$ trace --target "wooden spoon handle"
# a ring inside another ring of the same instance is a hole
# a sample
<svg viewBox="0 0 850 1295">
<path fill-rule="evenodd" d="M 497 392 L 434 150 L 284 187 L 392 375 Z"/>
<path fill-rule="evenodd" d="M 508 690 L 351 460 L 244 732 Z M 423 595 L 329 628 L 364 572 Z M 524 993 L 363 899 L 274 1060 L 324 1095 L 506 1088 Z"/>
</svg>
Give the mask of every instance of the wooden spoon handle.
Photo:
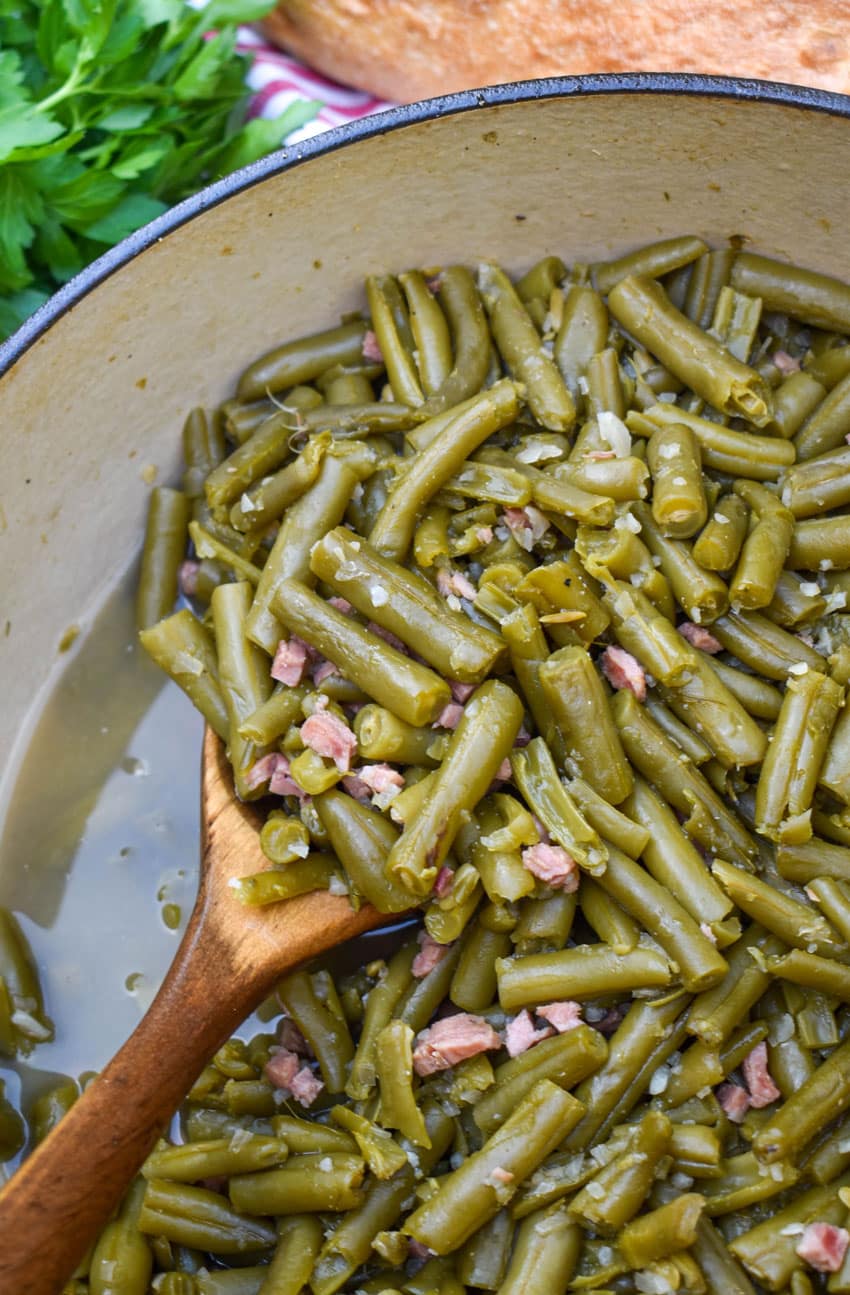
<svg viewBox="0 0 850 1295">
<path fill-rule="evenodd" d="M 170 971 L 150 1009 L 129 1039 L 47 1138 L 23 1164 L 0 1195 L 0 1295 L 57 1295 L 88 1247 L 109 1218 L 118 1200 L 204 1064 L 273 982 L 275 971 L 264 967 L 257 978 L 233 975 L 232 963 L 214 931 L 193 919 Z"/>
</svg>

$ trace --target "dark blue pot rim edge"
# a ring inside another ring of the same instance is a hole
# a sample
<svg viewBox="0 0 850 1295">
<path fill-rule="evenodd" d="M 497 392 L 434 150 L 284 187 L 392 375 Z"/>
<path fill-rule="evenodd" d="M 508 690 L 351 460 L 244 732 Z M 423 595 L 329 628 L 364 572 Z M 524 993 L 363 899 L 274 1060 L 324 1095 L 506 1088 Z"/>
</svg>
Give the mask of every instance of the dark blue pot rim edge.
<svg viewBox="0 0 850 1295">
<path fill-rule="evenodd" d="M 415 124 L 481 108 L 546 99 L 602 94 L 670 94 L 765 102 L 850 118 L 850 97 L 810 87 L 769 81 L 691 74 L 637 72 L 555 77 L 509 83 L 454 93 L 409 104 L 401 104 L 326 131 L 306 141 L 277 150 L 262 159 L 208 185 L 109 249 L 49 298 L 10 338 L 0 345 L 0 379 L 52 325 L 100 283 L 145 250 L 197 216 L 263 180 L 342 147 Z"/>
</svg>

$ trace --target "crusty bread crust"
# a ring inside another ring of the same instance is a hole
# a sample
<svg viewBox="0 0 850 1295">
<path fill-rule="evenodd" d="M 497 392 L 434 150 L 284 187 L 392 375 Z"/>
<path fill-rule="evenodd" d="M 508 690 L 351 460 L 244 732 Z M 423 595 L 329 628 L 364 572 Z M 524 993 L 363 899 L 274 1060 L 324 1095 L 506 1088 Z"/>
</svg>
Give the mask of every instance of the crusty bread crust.
<svg viewBox="0 0 850 1295">
<path fill-rule="evenodd" d="M 264 25 L 267 36 L 328 76 L 391 100 L 410 101 L 465 88 L 551 75 L 632 70 L 697 72 L 754 77 L 809 85 L 850 93 L 850 0 L 282 0 Z"/>
</svg>

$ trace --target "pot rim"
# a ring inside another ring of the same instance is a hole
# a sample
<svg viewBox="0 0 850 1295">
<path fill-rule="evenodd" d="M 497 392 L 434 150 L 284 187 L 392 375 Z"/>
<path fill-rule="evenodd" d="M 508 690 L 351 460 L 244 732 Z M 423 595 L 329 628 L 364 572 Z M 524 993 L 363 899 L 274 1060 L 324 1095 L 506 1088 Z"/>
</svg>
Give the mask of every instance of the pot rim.
<svg viewBox="0 0 850 1295">
<path fill-rule="evenodd" d="M 170 233 L 233 196 L 269 178 L 345 146 L 408 126 L 482 108 L 545 99 L 604 94 L 664 94 L 763 102 L 819 112 L 850 119 L 850 96 L 790 83 L 690 73 L 623 72 L 564 76 L 518 81 L 452 93 L 408 104 L 401 104 L 325 131 L 303 142 L 283 148 L 208 185 L 107 250 L 49 298 L 0 347 L 0 379 L 4 376 L 47 330 L 100 283 Z"/>
</svg>

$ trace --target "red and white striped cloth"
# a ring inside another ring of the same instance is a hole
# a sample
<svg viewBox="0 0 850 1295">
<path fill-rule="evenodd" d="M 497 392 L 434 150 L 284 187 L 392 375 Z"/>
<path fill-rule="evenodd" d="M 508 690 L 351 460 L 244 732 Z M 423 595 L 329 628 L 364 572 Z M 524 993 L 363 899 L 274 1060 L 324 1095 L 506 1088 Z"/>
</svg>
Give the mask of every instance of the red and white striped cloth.
<svg viewBox="0 0 850 1295">
<path fill-rule="evenodd" d="M 295 143 L 312 137 L 328 129 L 384 110 L 393 105 L 363 92 L 346 87 L 328 79 L 281 50 L 267 44 L 260 34 L 249 28 L 241 28 L 237 49 L 255 59 L 246 80 L 254 93 L 251 115 L 274 118 L 296 101 L 316 101 L 322 105 L 316 117 L 286 138 L 288 143 Z"/>
</svg>

